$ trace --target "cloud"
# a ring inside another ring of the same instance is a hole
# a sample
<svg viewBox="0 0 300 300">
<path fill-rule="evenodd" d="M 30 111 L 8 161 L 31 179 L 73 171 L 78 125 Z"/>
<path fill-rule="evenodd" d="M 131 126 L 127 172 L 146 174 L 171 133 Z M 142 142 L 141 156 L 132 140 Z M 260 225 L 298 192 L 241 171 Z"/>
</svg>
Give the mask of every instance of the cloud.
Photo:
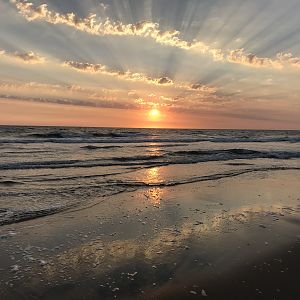
<svg viewBox="0 0 300 300">
<path fill-rule="evenodd" d="M 86 107 L 104 108 L 127 109 L 138 109 L 137 106 L 131 103 L 118 101 L 111 101 L 103 99 L 103 100 L 100 99 L 96 101 L 91 101 L 80 99 L 59 98 L 43 97 L 34 97 L 14 95 L 0 94 L 0 100 L 2 99 L 6 100 L 8 99 L 12 101 L 25 101 L 39 103 L 51 104 L 68 105 Z"/>
<path fill-rule="evenodd" d="M 22 82 L 0 81 L 0 93 L 4 94 L 13 95 L 20 95 L 24 96 L 29 95 L 37 95 L 41 97 L 54 97 L 58 98 L 65 97 L 81 99 L 82 98 L 90 100 L 101 100 L 114 101 L 118 99 L 127 99 L 128 94 L 127 90 L 109 89 L 94 87 L 96 88 L 89 87 L 85 87 L 75 84 L 55 84 L 36 82 Z"/>
<path fill-rule="evenodd" d="M 211 54 L 215 60 L 223 60 L 224 55 L 220 49 L 216 49 L 203 42 L 195 40 L 191 41 L 186 41 L 180 38 L 180 31 L 174 30 L 168 30 L 164 31 L 160 29 L 159 24 L 149 21 L 144 21 L 134 24 L 124 24 L 121 22 L 116 22 L 109 19 L 102 20 L 95 14 L 91 14 L 85 18 L 81 18 L 77 16 L 72 12 L 65 14 L 61 14 L 57 12 L 49 10 L 46 3 L 35 7 L 33 3 L 22 0 L 10 0 L 16 7 L 19 13 L 28 21 L 43 21 L 52 24 L 61 24 L 72 27 L 80 31 L 86 32 L 90 34 L 102 36 L 110 35 L 123 36 L 135 36 L 153 39 L 158 44 L 175 47 L 186 50 L 194 49 L 204 54 Z"/>
<path fill-rule="evenodd" d="M 172 80 L 166 77 L 163 77 L 157 80 L 158 85 L 159 84 L 164 85 L 168 85 L 172 84 L 171 85 L 173 84 Z"/>
<path fill-rule="evenodd" d="M 191 84 L 189 87 L 190 90 L 195 90 L 204 92 L 213 94 L 214 93 L 218 90 L 217 89 L 213 87 L 210 87 L 200 83 L 194 83 L 196 84 Z"/>
<path fill-rule="evenodd" d="M 109 108 L 130 108 L 134 109 L 145 108 L 156 106 L 172 109 L 176 107 L 185 108 L 189 102 L 195 109 L 195 104 L 206 101 L 210 102 L 214 99 L 219 102 L 221 101 L 220 96 L 214 95 L 210 95 L 201 91 L 195 90 L 193 92 L 186 90 L 180 93 L 180 97 L 174 98 L 174 93 L 162 94 L 158 91 L 158 93 L 130 90 L 108 89 L 85 87 L 79 85 L 53 84 L 38 82 L 20 82 L 0 81 L 0 94 L 2 98 L 7 99 L 46 103 L 52 103 L 66 105 L 87 106 Z"/>
<path fill-rule="evenodd" d="M 254 54 L 250 53 L 246 53 L 242 47 L 241 49 L 231 50 L 227 56 L 227 61 L 233 63 L 234 63 L 251 66 L 254 67 L 271 67 L 279 69 L 283 67 L 281 62 L 278 60 L 273 60 L 269 58 L 263 58 L 259 57 Z"/>
<path fill-rule="evenodd" d="M 100 3 L 99 2 L 99 7 L 104 11 L 108 10 L 110 6 L 108 4 Z"/>
<path fill-rule="evenodd" d="M 18 52 L 14 52 L 12 55 L 12 56 L 21 60 L 27 63 L 32 63 L 34 64 L 39 63 L 43 63 L 45 60 L 45 58 L 36 54 L 33 52 L 22 53 Z"/>
<path fill-rule="evenodd" d="M 71 61 L 64 61 L 63 66 L 69 67 L 78 71 L 86 72 L 91 73 L 98 73 L 103 75 L 107 75 L 115 77 L 118 79 L 131 81 L 138 82 L 155 85 L 157 86 L 172 87 L 176 89 L 180 89 L 184 90 L 200 92 L 206 94 L 213 94 L 218 90 L 214 87 L 210 87 L 200 83 L 193 84 L 184 82 L 180 82 L 176 83 L 171 79 L 167 77 L 153 78 L 144 74 L 140 73 L 136 73 L 128 70 L 126 71 L 110 70 L 107 66 L 100 64 L 85 63 L 81 62 Z"/>
<path fill-rule="evenodd" d="M 59 85 L 50 84 L 46 83 L 33 82 L 14 82 L 4 81 L 0 81 L 0 90 L 9 90 L 9 89 L 17 91 L 18 90 L 23 89 L 21 90 L 28 88 L 26 89 L 34 90 L 32 89 L 37 89 L 41 90 L 42 89 L 46 89 L 49 91 L 60 89 L 64 88 L 63 87 Z"/>
<path fill-rule="evenodd" d="M 85 18 L 81 18 L 77 16 L 72 12 L 64 14 L 49 10 L 47 4 L 36 6 L 32 3 L 25 0 L 10 0 L 15 6 L 20 14 L 28 21 L 43 21 L 52 24 L 60 24 L 75 28 L 77 30 L 91 34 L 101 36 L 113 35 L 114 36 L 135 36 L 153 39 L 158 44 L 175 47 L 186 50 L 194 50 L 200 53 L 211 55 L 215 61 L 226 61 L 232 63 L 244 65 L 258 68 L 265 67 L 280 69 L 286 66 L 298 67 L 300 58 L 294 56 L 290 53 L 278 53 L 276 58 L 259 57 L 255 54 L 247 53 L 244 49 L 224 50 L 216 48 L 195 39 L 191 41 L 186 41 L 181 38 L 181 32 L 177 30 L 161 30 L 159 24 L 149 21 L 144 21 L 133 24 L 125 24 L 113 21 L 107 18 L 104 21 L 95 14 L 90 14 Z"/>
<path fill-rule="evenodd" d="M 14 59 L 21 61 L 24 63 L 33 64 L 39 64 L 44 62 L 45 60 L 45 58 L 31 51 L 29 52 L 17 52 L 19 51 L 12 52 L 8 52 L 4 50 L 0 50 L 0 55 L 1 55 Z"/>
<path fill-rule="evenodd" d="M 143 108 L 147 108 L 145 109 L 156 107 L 173 108 L 175 103 L 178 101 L 174 99 L 174 98 L 158 94 L 151 93 L 151 94 L 143 96 L 144 97 L 136 97 L 135 102 L 137 105 Z"/>
<path fill-rule="evenodd" d="M 153 78 L 140 73 L 135 73 L 130 71 L 126 71 L 110 70 L 107 66 L 99 64 L 95 64 L 87 63 L 72 61 L 64 61 L 63 65 L 74 69 L 80 71 L 92 73 L 99 73 L 105 75 L 113 76 L 120 79 L 150 84 L 166 86 L 172 86 L 174 83 L 169 77 Z"/>
<path fill-rule="evenodd" d="M 246 53 L 242 47 L 241 49 L 231 50 L 226 58 L 229 62 L 256 67 L 266 67 L 278 69 L 282 69 L 284 67 L 300 67 L 300 57 L 296 57 L 291 53 L 282 52 L 277 54 L 275 59 L 258 57 L 257 55 L 250 53 Z"/>
<path fill-rule="evenodd" d="M 283 53 L 277 53 L 277 58 L 281 63 L 291 65 L 295 67 L 300 67 L 300 57 L 296 57 L 292 55 L 294 54 L 288 53 L 281 52 Z"/>
</svg>

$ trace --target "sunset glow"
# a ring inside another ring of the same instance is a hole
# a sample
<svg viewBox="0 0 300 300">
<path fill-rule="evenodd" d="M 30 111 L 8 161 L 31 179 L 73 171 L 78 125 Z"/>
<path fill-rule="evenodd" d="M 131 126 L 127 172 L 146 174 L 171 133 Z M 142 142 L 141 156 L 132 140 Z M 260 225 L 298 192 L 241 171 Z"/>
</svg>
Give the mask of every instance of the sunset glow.
<svg viewBox="0 0 300 300">
<path fill-rule="evenodd" d="M 156 1 L 100 1 L 12 0 L 0 0 L 0 124 L 27 124 L 52 125 L 144 127 L 154 122 L 164 127 L 189 128 L 244 128 L 295 129 L 300 128 L 300 87 L 298 83 L 300 72 L 300 24 L 298 20 L 299 0 L 279 1 L 247 0 L 243 1 L 229 0 L 225 4 L 221 1 L 176 0 Z M 278 33 L 273 26 L 279 21 L 285 25 Z M 158 107 L 165 112 L 162 124 L 162 114 L 154 110 Z M 149 108 L 153 108 L 148 117 L 144 118 Z M 64 118 L 59 116 L 64 110 Z M 107 114 L 112 116 L 108 122 Z M 51 111 L 46 110 L 51 104 Z"/>
<path fill-rule="evenodd" d="M 158 109 L 154 108 L 155 109 L 151 109 L 149 113 L 149 117 L 151 121 L 158 121 L 161 115 L 160 111 Z"/>
</svg>

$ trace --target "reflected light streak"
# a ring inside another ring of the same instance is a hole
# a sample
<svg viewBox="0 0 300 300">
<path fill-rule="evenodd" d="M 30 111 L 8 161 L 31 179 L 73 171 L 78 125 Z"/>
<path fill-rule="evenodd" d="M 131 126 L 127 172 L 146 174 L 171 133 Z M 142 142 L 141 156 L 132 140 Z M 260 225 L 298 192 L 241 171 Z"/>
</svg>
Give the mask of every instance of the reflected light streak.
<svg viewBox="0 0 300 300">
<path fill-rule="evenodd" d="M 162 197 L 164 192 L 162 188 L 156 187 L 157 188 L 152 188 L 147 191 L 146 194 L 147 198 L 152 204 L 156 204 L 156 205 L 160 204 L 161 200 Z M 157 183 L 162 182 L 162 180 L 160 176 L 159 167 L 149 168 L 146 174 L 147 177 L 146 178 L 145 182 L 150 185 L 153 184 Z"/>
</svg>

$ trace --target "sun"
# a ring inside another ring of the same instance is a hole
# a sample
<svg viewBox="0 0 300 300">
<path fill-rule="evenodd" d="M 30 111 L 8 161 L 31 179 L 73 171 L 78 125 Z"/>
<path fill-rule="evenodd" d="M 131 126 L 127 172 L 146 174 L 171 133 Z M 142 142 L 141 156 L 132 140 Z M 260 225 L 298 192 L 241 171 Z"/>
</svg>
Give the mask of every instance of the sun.
<svg viewBox="0 0 300 300">
<path fill-rule="evenodd" d="M 158 109 L 154 108 L 150 110 L 149 113 L 149 117 L 151 121 L 158 121 L 161 115 L 160 111 Z"/>
</svg>

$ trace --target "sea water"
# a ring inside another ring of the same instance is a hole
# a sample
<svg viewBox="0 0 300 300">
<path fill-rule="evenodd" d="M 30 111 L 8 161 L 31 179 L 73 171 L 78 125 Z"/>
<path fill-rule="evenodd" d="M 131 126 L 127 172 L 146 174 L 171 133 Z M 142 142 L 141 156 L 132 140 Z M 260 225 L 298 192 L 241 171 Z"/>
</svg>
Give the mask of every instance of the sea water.
<svg viewBox="0 0 300 300">
<path fill-rule="evenodd" d="M 215 180 L 252 172 L 300 168 L 300 131 L 212 130 L 141 129 L 100 128 L 32 127 L 0 126 L 0 225 L 10 224 L 61 212 L 66 210 L 83 208 L 97 203 L 112 195 L 149 187 L 157 187 L 162 188 L 192 182 Z"/>
</svg>

